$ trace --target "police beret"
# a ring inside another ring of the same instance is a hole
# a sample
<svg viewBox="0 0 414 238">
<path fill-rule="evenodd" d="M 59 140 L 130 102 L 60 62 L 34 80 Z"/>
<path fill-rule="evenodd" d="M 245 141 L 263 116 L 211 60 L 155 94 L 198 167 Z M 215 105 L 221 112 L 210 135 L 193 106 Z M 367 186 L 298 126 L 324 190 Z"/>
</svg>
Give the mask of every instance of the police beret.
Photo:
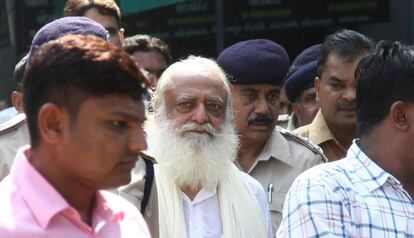
<svg viewBox="0 0 414 238">
<path fill-rule="evenodd" d="M 320 44 L 309 47 L 298 55 L 292 64 L 291 69 L 284 83 L 286 95 L 290 102 L 294 102 L 297 97 L 305 90 L 314 86 L 314 80 L 316 76 L 317 64 L 317 59 L 319 54 L 320 48 Z"/>
<path fill-rule="evenodd" d="M 109 41 L 109 35 L 105 28 L 98 23 L 94 21 L 89 18 L 83 17 L 64 17 L 53 21 L 43 26 L 35 35 L 33 39 L 29 54 L 29 58 L 37 48 L 38 48 L 43 44 L 49 41 L 56 39 L 61 36 L 70 34 L 93 35 L 104 39 Z"/>
<path fill-rule="evenodd" d="M 293 67 L 299 67 L 312 61 L 317 60 L 318 57 L 320 52 L 321 44 L 318 44 L 311 46 L 302 51 L 295 59 L 292 64 Z"/>
<path fill-rule="evenodd" d="M 232 84 L 264 84 L 279 85 L 283 84 L 283 80 L 286 76 L 289 66 L 289 58 L 284 48 L 278 44 L 272 41 L 264 39 L 256 39 L 239 42 L 230 46 L 221 52 L 217 59 L 218 63 L 226 73 L 230 76 L 230 80 Z"/>
</svg>

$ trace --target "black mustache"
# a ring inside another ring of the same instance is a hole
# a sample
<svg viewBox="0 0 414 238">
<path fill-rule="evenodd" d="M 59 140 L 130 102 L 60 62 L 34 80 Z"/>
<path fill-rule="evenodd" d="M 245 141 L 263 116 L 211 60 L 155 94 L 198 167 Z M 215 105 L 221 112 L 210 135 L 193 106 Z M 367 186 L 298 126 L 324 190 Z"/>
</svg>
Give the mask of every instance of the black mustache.
<svg viewBox="0 0 414 238">
<path fill-rule="evenodd" d="M 259 123 L 257 124 L 269 124 L 273 123 L 273 119 L 269 116 L 258 116 L 253 118 L 252 118 L 248 120 L 248 125 Z"/>
</svg>

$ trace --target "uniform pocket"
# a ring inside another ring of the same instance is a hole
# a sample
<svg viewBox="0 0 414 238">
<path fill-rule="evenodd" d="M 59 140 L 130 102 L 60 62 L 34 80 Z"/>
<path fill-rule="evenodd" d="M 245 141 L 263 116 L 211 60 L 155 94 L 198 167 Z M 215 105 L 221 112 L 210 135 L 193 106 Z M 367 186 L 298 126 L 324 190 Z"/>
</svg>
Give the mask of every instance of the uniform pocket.
<svg viewBox="0 0 414 238">
<path fill-rule="evenodd" d="M 269 204 L 269 208 L 271 216 L 272 221 L 272 225 L 273 233 L 275 236 L 277 229 L 281 223 L 282 219 L 283 206 L 286 195 L 286 193 L 273 193 L 272 196 L 272 200 Z"/>
</svg>

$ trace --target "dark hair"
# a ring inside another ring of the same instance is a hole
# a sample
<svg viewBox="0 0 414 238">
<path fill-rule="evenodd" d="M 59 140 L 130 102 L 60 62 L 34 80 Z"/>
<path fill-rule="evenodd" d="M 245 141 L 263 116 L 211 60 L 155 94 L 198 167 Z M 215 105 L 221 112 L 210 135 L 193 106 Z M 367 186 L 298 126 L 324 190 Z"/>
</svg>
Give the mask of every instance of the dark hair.
<svg viewBox="0 0 414 238">
<path fill-rule="evenodd" d="M 26 54 L 15 66 L 13 73 L 13 82 L 15 83 L 17 91 L 22 92 L 23 88 L 23 82 L 24 74 L 26 67 L 26 66 L 28 59 L 29 54 Z"/>
<path fill-rule="evenodd" d="M 130 54 L 132 54 L 137 51 L 141 51 L 145 52 L 156 51 L 160 53 L 165 59 L 168 65 L 169 64 L 170 64 L 172 58 L 169 49 L 168 45 L 165 42 L 158 38 L 153 36 L 137 34 L 133 36 L 125 38 L 123 42 L 123 49 Z"/>
<path fill-rule="evenodd" d="M 108 42 L 95 36 L 77 35 L 67 35 L 44 44 L 36 51 L 29 61 L 24 81 L 24 95 L 23 99 L 25 111 L 29 128 L 30 137 L 32 146 L 36 146 L 39 142 L 38 127 L 38 113 L 41 107 L 46 103 L 53 103 L 59 106 L 67 109 L 72 120 L 76 120 L 79 107 L 85 99 L 93 97 L 97 98 L 109 95 L 125 95 L 130 97 L 135 100 L 141 100 L 143 95 L 146 91 L 147 84 L 144 77 L 139 70 L 134 62 L 129 55 L 120 49 Z"/>
<path fill-rule="evenodd" d="M 100 14 L 105 15 L 113 16 L 117 19 L 118 27 L 120 27 L 121 17 L 121 12 L 119 7 L 114 0 L 68 0 L 64 7 L 64 16 L 83 16 L 89 9 L 95 8 Z"/>
<path fill-rule="evenodd" d="M 373 42 L 367 37 L 357 32 L 352 30 L 342 29 L 326 37 L 321 47 L 320 53 L 318 57 L 317 76 L 320 78 L 325 66 L 327 60 L 329 55 L 334 54 L 343 58 L 347 61 L 351 62 L 357 58 L 364 55 L 371 50 L 373 46 Z"/>
<path fill-rule="evenodd" d="M 414 103 L 414 48 L 405 46 L 398 42 L 381 41 L 377 45 L 374 51 L 362 60 L 357 67 L 355 75 L 357 83 L 356 95 L 357 113 L 357 128 L 359 136 L 369 133 L 377 123 L 381 122 L 387 115 L 392 104 L 397 101 Z"/>
</svg>

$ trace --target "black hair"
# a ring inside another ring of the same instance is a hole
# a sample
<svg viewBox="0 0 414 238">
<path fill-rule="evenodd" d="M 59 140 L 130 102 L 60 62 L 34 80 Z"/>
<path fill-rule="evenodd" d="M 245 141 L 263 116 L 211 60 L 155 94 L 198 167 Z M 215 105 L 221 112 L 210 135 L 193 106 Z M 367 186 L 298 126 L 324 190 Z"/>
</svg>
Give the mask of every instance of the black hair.
<svg viewBox="0 0 414 238">
<path fill-rule="evenodd" d="M 342 29 L 326 37 L 321 47 L 319 57 L 318 55 L 317 76 L 320 78 L 324 69 L 328 56 L 333 54 L 339 56 L 349 62 L 351 62 L 357 58 L 364 55 L 371 50 L 373 46 L 373 42 L 367 37 L 355 31 L 346 29 Z"/>
<path fill-rule="evenodd" d="M 375 125 L 382 121 L 388 114 L 392 104 L 397 101 L 401 101 L 410 103 L 414 102 L 414 48 L 403 45 L 399 42 L 380 41 L 377 45 L 375 49 L 366 57 L 362 59 L 357 68 L 355 74 L 357 86 L 356 92 L 357 116 L 357 129 L 359 136 L 368 134 L 373 129 Z"/>
<path fill-rule="evenodd" d="M 100 97 L 108 95 L 125 95 L 130 97 L 135 100 L 141 100 L 147 86 L 145 78 L 140 72 L 136 65 L 129 55 L 120 49 L 108 42 L 95 36 L 75 35 L 67 35 L 44 44 L 31 56 L 25 76 L 24 81 L 24 94 L 23 101 L 28 123 L 31 142 L 33 147 L 37 145 L 39 141 L 38 128 L 38 113 L 41 107 L 46 103 L 53 103 L 59 106 L 67 109 L 72 120 L 76 119 L 79 107 L 86 98 L 96 97 Z"/>
<path fill-rule="evenodd" d="M 123 49 L 130 54 L 132 54 L 136 52 L 137 51 L 147 52 L 156 51 L 160 53 L 164 58 L 168 66 L 170 63 L 172 58 L 170 52 L 168 45 L 165 42 L 158 38 L 153 36 L 147 35 L 138 34 L 133 36 L 125 38 L 123 42 Z"/>
<path fill-rule="evenodd" d="M 120 27 L 121 21 L 121 12 L 119 7 L 116 2 L 117 1 L 111 0 L 68 0 L 64 7 L 64 16 L 83 16 L 89 9 L 95 8 L 100 14 L 115 17 L 117 21 L 118 27 Z"/>
</svg>

